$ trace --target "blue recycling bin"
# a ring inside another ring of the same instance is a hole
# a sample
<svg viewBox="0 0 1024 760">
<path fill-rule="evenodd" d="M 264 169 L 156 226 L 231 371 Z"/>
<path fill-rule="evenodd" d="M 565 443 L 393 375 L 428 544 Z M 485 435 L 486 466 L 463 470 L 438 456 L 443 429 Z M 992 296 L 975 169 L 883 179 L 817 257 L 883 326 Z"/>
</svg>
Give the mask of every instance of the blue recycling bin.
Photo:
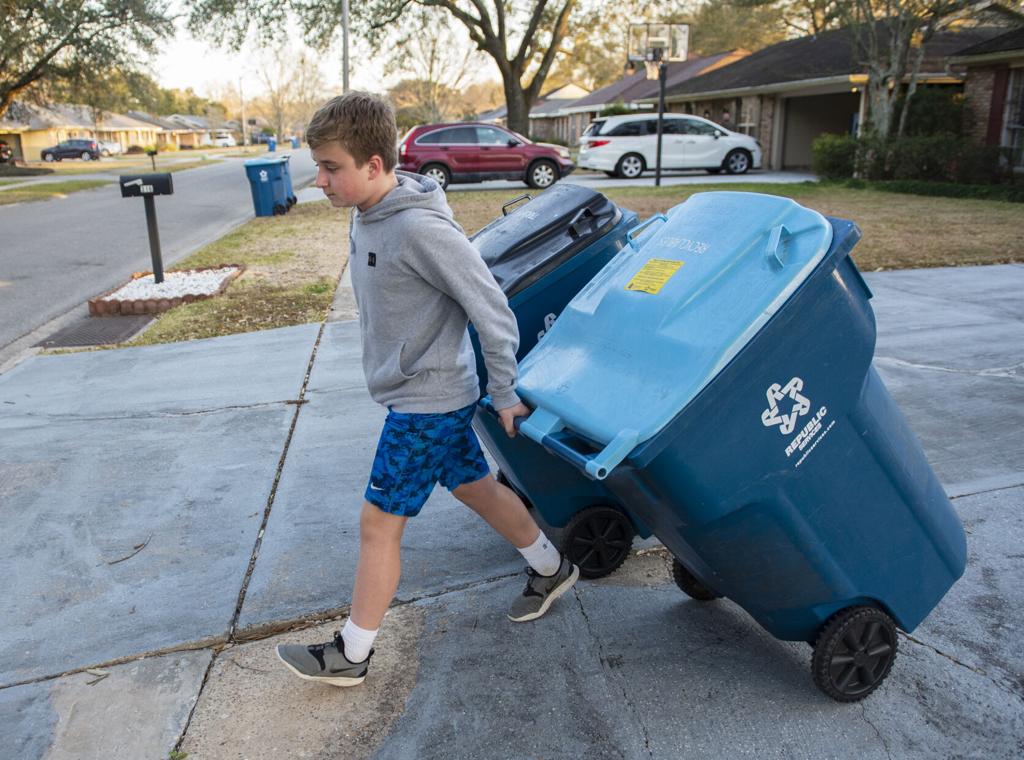
<svg viewBox="0 0 1024 760">
<path fill-rule="evenodd" d="M 293 149 L 300 149 L 300 139 L 296 136 L 291 137 L 291 145 Z"/>
<path fill-rule="evenodd" d="M 510 212 L 510 207 L 527 196 L 505 205 L 503 215 L 479 231 L 471 239 L 507 296 L 519 326 L 520 340 L 517 358 L 522 359 L 550 329 L 569 300 L 626 246 L 627 234 L 638 222 L 636 213 L 618 207 L 601 194 L 578 185 L 557 184 Z M 615 506 L 606 486 L 589 478 L 522 438 L 508 439 L 486 398 L 475 416 L 474 425 L 480 438 L 499 466 L 499 479 L 514 489 L 528 505 L 534 506 L 549 525 L 563 529 L 562 549 L 580 566 L 583 577 L 594 578 L 612 573 L 627 556 L 635 533 L 647 538 L 651 531 Z M 477 334 L 470 328 L 482 394 L 485 390 L 487 375 Z M 594 543 L 595 534 L 607 539 Z"/>
<path fill-rule="evenodd" d="M 267 137 L 267 144 L 268 152 L 275 152 L 277 147 L 277 141 L 276 137 Z"/>
<path fill-rule="evenodd" d="M 286 213 L 289 207 L 285 181 L 286 161 L 278 158 L 245 160 L 244 164 L 250 187 L 256 216 L 272 216 Z"/>
<path fill-rule="evenodd" d="M 912 632 L 962 574 L 966 560 L 965 531 L 920 445 L 871 363 L 876 333 L 870 291 L 849 255 L 861 234 L 853 222 L 825 218 L 784 198 L 747 193 L 700 193 L 649 223 L 651 237 L 615 259 L 571 301 L 544 340 L 521 362 L 519 391 L 535 410 L 519 430 L 551 456 L 604 484 L 619 505 L 652 530 L 674 556 L 673 575 L 682 589 L 699 600 L 728 596 L 778 639 L 813 642 L 812 672 L 817 686 L 838 701 L 855 701 L 868 695 L 888 675 L 898 644 L 896 627 Z"/>
</svg>

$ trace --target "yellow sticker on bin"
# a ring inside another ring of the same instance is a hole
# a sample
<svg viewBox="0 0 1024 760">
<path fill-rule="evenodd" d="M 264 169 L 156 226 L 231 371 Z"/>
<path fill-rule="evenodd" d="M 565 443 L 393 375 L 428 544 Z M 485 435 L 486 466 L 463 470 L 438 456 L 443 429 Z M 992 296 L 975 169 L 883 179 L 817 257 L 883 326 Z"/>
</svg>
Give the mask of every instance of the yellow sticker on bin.
<svg viewBox="0 0 1024 760">
<path fill-rule="evenodd" d="M 649 259 L 626 285 L 626 290 L 644 292 L 652 294 L 657 294 L 677 270 L 683 266 L 683 261 L 659 259 Z"/>
</svg>

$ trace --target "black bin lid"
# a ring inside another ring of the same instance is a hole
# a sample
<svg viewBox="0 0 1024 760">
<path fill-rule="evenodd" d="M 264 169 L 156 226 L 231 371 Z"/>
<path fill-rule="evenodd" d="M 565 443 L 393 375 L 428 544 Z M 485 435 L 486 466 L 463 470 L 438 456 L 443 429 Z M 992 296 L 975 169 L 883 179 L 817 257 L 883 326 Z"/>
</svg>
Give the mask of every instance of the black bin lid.
<svg viewBox="0 0 1024 760">
<path fill-rule="evenodd" d="M 503 214 L 473 235 L 470 240 L 477 248 L 499 285 L 509 297 L 529 286 L 608 233 L 621 218 L 621 210 L 601 193 L 578 185 L 558 183 L 521 205 L 509 210 L 510 203 L 503 208 Z"/>
</svg>

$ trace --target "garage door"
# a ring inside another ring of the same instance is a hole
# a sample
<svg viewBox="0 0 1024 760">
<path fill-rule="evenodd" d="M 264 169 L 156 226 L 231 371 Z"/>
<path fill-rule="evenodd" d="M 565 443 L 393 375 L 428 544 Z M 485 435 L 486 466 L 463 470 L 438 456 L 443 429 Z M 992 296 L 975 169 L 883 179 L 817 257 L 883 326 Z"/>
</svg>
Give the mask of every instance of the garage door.
<svg viewBox="0 0 1024 760">
<path fill-rule="evenodd" d="M 859 109 L 860 97 L 858 93 L 845 93 L 785 98 L 785 119 L 782 164 L 784 169 L 805 169 L 810 167 L 812 162 L 811 144 L 822 133 L 849 134 L 853 131 Z"/>
</svg>

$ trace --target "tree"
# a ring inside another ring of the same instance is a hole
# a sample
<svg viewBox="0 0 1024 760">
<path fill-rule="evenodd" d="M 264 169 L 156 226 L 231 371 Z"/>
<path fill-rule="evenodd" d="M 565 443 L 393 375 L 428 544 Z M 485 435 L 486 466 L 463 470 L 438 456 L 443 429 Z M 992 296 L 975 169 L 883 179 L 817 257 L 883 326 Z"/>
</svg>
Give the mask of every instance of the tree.
<svg viewBox="0 0 1024 760">
<path fill-rule="evenodd" d="M 384 69 L 386 74 L 406 73 L 410 76 L 402 80 L 400 87 L 392 88 L 391 95 L 395 106 L 404 110 L 419 123 L 445 121 L 460 116 L 466 112 L 467 104 L 463 95 L 474 56 L 474 50 L 467 45 L 460 46 L 455 31 L 446 17 L 437 18 L 437 14 L 428 12 L 421 8 L 414 8 L 407 12 L 411 18 L 394 33 L 387 48 L 403 51 L 403 55 L 389 57 Z"/>
<path fill-rule="evenodd" d="M 740 7 L 757 8 L 771 7 L 780 12 L 782 22 L 789 31 L 801 36 L 814 35 L 839 26 L 843 16 L 843 7 L 849 5 L 850 0 L 731 0 L 731 4 Z"/>
<path fill-rule="evenodd" d="M 0 37 L 0 117 L 4 114 L 14 99 L 44 85 L 80 80 L 85 73 L 117 68 L 136 71 L 140 53 L 152 53 L 156 41 L 171 34 L 172 26 L 162 0 L 0 0 L 0 21 L 3 25 Z"/>
<path fill-rule="evenodd" d="M 282 137 L 289 132 L 302 132 L 315 111 L 324 100 L 324 79 L 319 63 L 304 52 L 297 55 L 287 47 L 282 45 L 264 52 L 259 62 L 258 73 L 264 88 L 264 94 L 252 101 L 253 110 L 269 122 L 278 136 Z"/>
<path fill-rule="evenodd" d="M 936 33 L 943 30 L 952 17 L 966 10 L 972 4 L 971 0 L 849 0 L 838 7 L 844 21 L 853 28 L 858 53 L 868 69 L 867 95 L 868 101 L 868 119 L 872 134 L 885 139 L 893 133 L 896 103 L 902 99 L 903 104 L 896 133 L 904 134 L 911 101 L 917 86 L 917 79 L 924 56 L 925 46 Z M 904 93 L 904 79 L 910 76 Z"/>
<path fill-rule="evenodd" d="M 366 0 L 352 5 L 353 20 L 359 30 L 377 45 L 399 23 L 405 23 L 407 11 L 416 6 L 433 11 L 438 19 L 444 16 L 463 25 L 476 49 L 491 57 L 498 69 L 505 93 L 509 127 L 527 133 L 529 110 L 537 99 L 574 17 L 579 0 L 533 0 L 514 4 L 506 0 Z M 297 17 L 309 42 L 324 49 L 335 41 L 341 20 L 341 3 L 306 0 L 199 0 L 192 7 L 189 25 L 194 32 L 225 41 L 237 48 L 243 44 L 252 26 L 256 25 L 268 35 L 279 33 L 291 15 Z"/>
<path fill-rule="evenodd" d="M 707 55 L 743 48 L 754 51 L 784 40 L 788 35 L 786 12 L 770 5 L 754 6 L 738 2 L 728 2 L 721 0 L 713 0 L 703 4 L 691 13 L 684 13 L 672 19 L 690 25 L 690 48 L 696 53 Z"/>
</svg>

